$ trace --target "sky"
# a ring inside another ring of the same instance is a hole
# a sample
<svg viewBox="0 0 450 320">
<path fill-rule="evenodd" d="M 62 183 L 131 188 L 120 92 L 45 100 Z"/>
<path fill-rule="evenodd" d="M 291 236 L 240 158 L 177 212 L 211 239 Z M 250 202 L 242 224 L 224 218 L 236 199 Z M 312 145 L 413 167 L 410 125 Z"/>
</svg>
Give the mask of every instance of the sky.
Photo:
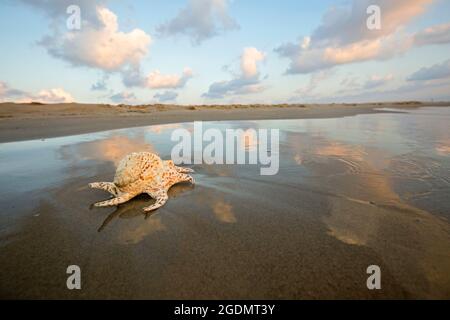
<svg viewBox="0 0 450 320">
<path fill-rule="evenodd" d="M 322 103 L 416 100 L 430 101 L 450 100 L 450 0 L 380 0 L 316 1 L 174 0 L 170 1 L 144 0 L 0 0 L 0 101 L 58 103 L 65 102 L 127 104 L 175 103 L 179 104 Z"/>
</svg>

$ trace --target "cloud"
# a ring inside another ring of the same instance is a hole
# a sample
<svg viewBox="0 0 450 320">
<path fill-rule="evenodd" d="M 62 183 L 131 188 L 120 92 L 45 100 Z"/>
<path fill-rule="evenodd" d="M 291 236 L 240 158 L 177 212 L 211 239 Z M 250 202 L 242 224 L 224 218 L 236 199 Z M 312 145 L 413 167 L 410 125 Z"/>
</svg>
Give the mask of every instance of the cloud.
<svg viewBox="0 0 450 320">
<path fill-rule="evenodd" d="M 414 37 L 414 43 L 419 46 L 435 44 L 443 44 L 450 43 L 450 23 L 442 24 L 430 27 L 426 29 L 421 32 L 416 33 Z"/>
<path fill-rule="evenodd" d="M 82 9 L 82 18 L 87 11 L 94 12 L 87 20 L 83 20 L 80 30 L 61 32 L 57 28 L 53 28 L 53 33 L 43 38 L 40 42 L 52 56 L 65 60 L 75 66 L 86 66 L 106 71 L 105 77 L 91 86 L 91 90 L 106 90 L 106 81 L 109 72 L 119 72 L 126 87 L 138 87 L 154 89 L 168 88 L 173 89 L 182 88 L 192 76 L 192 70 L 186 67 L 181 75 L 163 75 L 160 71 L 156 70 L 145 76 L 141 70 L 141 61 L 148 53 L 152 38 L 141 29 L 135 29 L 127 33 L 119 31 L 117 15 L 103 5 L 107 2 L 101 0 L 97 6 L 91 1 L 81 0 L 78 4 Z M 51 17 L 56 19 L 65 14 L 67 6 L 72 5 L 72 1 L 39 0 L 35 1 L 27 0 L 21 0 L 26 3 L 43 10 Z M 219 10 L 220 1 L 213 6 Z M 117 99 L 121 99 L 120 95 L 114 95 Z"/>
<path fill-rule="evenodd" d="M 450 59 L 440 63 L 434 65 L 430 67 L 425 67 L 415 72 L 407 78 L 407 81 L 423 81 L 441 79 L 450 78 Z"/>
<path fill-rule="evenodd" d="M 187 83 L 193 76 L 193 71 L 189 67 L 185 67 L 183 71 L 180 75 L 174 74 L 163 74 L 158 70 L 152 71 L 146 76 L 143 75 L 139 67 L 126 68 L 122 73 L 124 85 L 128 87 L 138 87 L 152 89 L 179 89 L 184 87 Z"/>
<path fill-rule="evenodd" d="M 341 86 L 348 88 L 358 88 L 359 86 L 359 81 L 358 77 L 349 75 L 351 76 L 349 76 L 345 77 L 340 83 Z"/>
<path fill-rule="evenodd" d="M 52 56 L 68 62 L 73 66 L 94 68 L 104 71 L 106 76 L 91 86 L 91 90 L 106 90 L 106 77 L 112 73 L 118 73 L 122 78 L 123 84 L 127 87 L 135 87 L 155 89 L 178 89 L 184 87 L 193 76 L 192 70 L 186 67 L 181 75 L 164 75 L 158 69 L 146 75 L 141 69 L 141 62 L 148 53 L 152 40 L 150 36 L 142 30 L 137 28 L 127 32 L 119 31 L 118 16 L 106 7 L 107 0 L 94 1 L 82 0 L 21 0 L 21 2 L 41 10 L 50 18 L 50 33 L 43 37 L 38 43 Z M 197 34 L 198 41 L 217 33 L 221 26 L 225 29 L 235 25 L 234 21 L 227 15 L 227 0 L 192 0 L 186 8 L 180 12 L 179 16 L 172 21 L 172 27 L 182 20 L 188 24 L 193 23 L 187 30 Z M 81 29 L 72 31 L 65 29 L 66 10 L 69 5 L 79 5 L 81 9 Z"/>
<path fill-rule="evenodd" d="M 312 96 L 313 93 L 321 83 L 329 78 L 333 73 L 332 71 L 328 70 L 321 70 L 323 71 L 318 71 L 311 74 L 309 82 L 307 85 L 297 90 L 296 91 L 295 93 L 301 96 Z"/>
<path fill-rule="evenodd" d="M 238 29 L 238 24 L 228 15 L 228 0 L 189 0 L 187 6 L 180 10 L 178 14 L 171 20 L 157 27 L 158 34 L 162 36 L 171 36 L 180 34 L 188 36 L 194 44 L 199 44 L 205 40 L 213 37 L 225 31 L 229 30 Z"/>
<path fill-rule="evenodd" d="M 103 91 L 107 90 L 107 86 L 106 81 L 107 81 L 109 77 L 106 73 L 103 77 L 91 86 L 91 90 L 94 91 Z"/>
<path fill-rule="evenodd" d="M 27 94 L 26 92 L 16 89 L 10 88 L 6 82 L 2 81 L 0 81 L 0 100 L 3 101 L 8 101 L 12 99 L 14 99 L 18 97 L 22 97 Z"/>
<path fill-rule="evenodd" d="M 72 5 L 76 5 L 80 7 L 82 11 L 82 18 L 83 20 L 95 25 L 99 25 L 98 22 L 96 8 L 99 6 L 104 6 L 109 1 L 105 0 L 94 0 L 96 1 L 88 0 L 20 0 L 20 2 L 42 11 L 49 17 L 53 19 L 64 19 L 67 17 L 66 12 L 67 8 Z"/>
<path fill-rule="evenodd" d="M 390 101 L 394 101 L 417 100 L 424 101 L 432 99 L 435 100 L 440 100 L 444 101 L 450 99 L 450 81 L 446 78 L 445 81 L 439 80 L 409 82 L 394 89 L 382 90 L 373 90 L 368 92 L 356 93 L 358 94 L 352 93 L 345 95 L 334 97 L 334 102 L 340 101 L 351 102 Z"/>
<path fill-rule="evenodd" d="M 37 96 L 31 98 L 31 100 L 36 101 L 38 101 L 44 103 L 65 103 L 74 102 L 74 98 L 68 93 L 61 88 L 55 88 L 53 89 L 43 90 L 39 92 Z"/>
<path fill-rule="evenodd" d="M 136 97 L 134 93 L 133 93 L 125 91 L 114 94 L 110 98 L 110 100 L 116 103 L 132 103 L 136 102 Z"/>
<path fill-rule="evenodd" d="M 116 72 L 122 75 L 125 84 L 131 81 L 131 76 L 140 70 L 140 65 L 144 57 L 148 54 L 150 45 L 152 41 L 151 37 L 141 29 L 134 29 L 129 32 L 119 31 L 118 16 L 106 7 L 107 0 L 94 1 L 86 0 L 21 0 L 21 2 L 43 11 L 50 19 L 50 33 L 43 37 L 38 43 L 52 56 L 65 61 L 74 66 L 88 67 L 98 69 L 108 73 Z M 81 30 L 67 30 L 65 20 L 67 16 L 66 9 L 71 5 L 78 5 L 81 10 Z M 103 89 L 103 84 L 99 82 L 92 87 L 93 90 Z"/>
<path fill-rule="evenodd" d="M 448 79 L 445 81 L 439 81 L 411 82 L 393 89 L 379 89 L 364 91 L 347 90 L 338 92 L 319 95 L 310 98 L 306 101 L 316 103 L 358 103 L 371 102 L 394 101 L 404 101 L 411 100 L 426 101 L 432 99 L 436 101 L 448 101 L 450 98 L 450 83 Z M 304 103 L 305 101 L 302 96 L 294 96 L 290 101 Z"/>
<path fill-rule="evenodd" d="M 146 77 L 144 85 L 145 86 L 152 89 L 170 88 L 173 89 L 180 88 L 184 87 L 188 80 L 193 77 L 193 71 L 189 68 L 184 68 L 182 75 L 165 75 L 161 74 L 159 70 L 153 71 Z"/>
<path fill-rule="evenodd" d="M 296 43 L 285 43 L 274 50 L 282 57 L 287 58 L 291 61 L 286 73 L 309 73 L 339 65 L 365 61 L 386 59 L 405 52 L 414 46 L 420 45 L 420 41 L 424 42 L 419 35 L 417 39 L 412 35 L 403 34 L 402 27 L 415 17 L 423 13 L 432 0 L 400 0 L 396 1 L 378 0 L 353 0 L 351 5 L 331 8 L 324 16 L 322 24 L 314 30 L 310 37 L 304 37 Z M 369 5 L 377 5 L 381 8 L 382 20 L 381 30 L 369 30 L 366 25 L 367 14 L 366 10 Z M 444 41 L 446 38 L 440 34 L 445 33 L 445 28 L 433 29 L 436 40 Z"/>
<path fill-rule="evenodd" d="M 174 91 L 164 91 L 166 92 L 154 94 L 154 98 L 156 99 L 160 102 L 174 101 L 178 97 L 178 93 Z"/>
<path fill-rule="evenodd" d="M 75 101 L 73 97 L 62 88 L 57 88 L 41 90 L 38 94 L 34 94 L 30 93 L 20 90 L 9 87 L 4 81 L 0 81 L 0 101 L 7 102 L 5 101 L 10 101 L 18 103 L 28 103 L 32 102 L 49 103 L 69 103 Z"/>
<path fill-rule="evenodd" d="M 255 93 L 263 91 L 266 88 L 261 84 L 260 75 L 257 67 L 257 63 L 265 59 L 265 54 L 253 47 L 244 48 L 241 58 L 240 65 L 240 73 L 231 80 L 227 81 L 221 81 L 211 84 L 208 91 L 202 95 L 202 97 L 215 99 L 224 97 L 226 95 L 239 95 Z"/>
<path fill-rule="evenodd" d="M 274 50 L 282 57 L 288 58 L 291 61 L 286 73 L 290 74 L 309 73 L 324 69 L 328 69 L 338 65 L 374 60 L 379 60 L 386 59 L 406 51 L 411 47 L 413 41 L 408 37 L 403 37 L 397 35 L 393 35 L 382 38 L 369 41 L 362 41 L 342 46 L 316 47 L 312 46 L 302 50 L 301 44 L 297 46 L 291 43 L 283 45 Z"/>
<path fill-rule="evenodd" d="M 362 88 L 367 90 L 377 88 L 383 86 L 395 78 L 393 76 L 392 74 L 389 74 L 385 76 L 381 76 L 375 75 L 371 76 L 369 80 L 367 80 L 363 86 L 364 87 Z"/>
<path fill-rule="evenodd" d="M 78 66 L 86 66 L 100 69 L 106 71 L 119 71 L 129 65 L 134 66 L 139 65 L 143 57 L 147 55 L 149 46 L 152 38 L 143 31 L 139 29 L 135 29 L 127 33 L 122 32 L 118 30 L 117 16 L 111 11 L 104 7 L 96 7 L 97 18 L 100 25 L 97 26 L 92 23 L 88 22 L 83 23 L 80 30 L 76 30 L 61 34 L 57 31 L 41 40 L 40 44 L 46 48 L 49 54 L 53 56 L 67 61 L 73 65 Z"/>
<path fill-rule="evenodd" d="M 388 0 L 353 0 L 350 5 L 335 7 L 331 7 L 322 19 L 322 24 L 312 32 L 311 43 L 319 43 L 325 46 L 344 46 L 362 41 L 378 39 L 395 33 L 399 28 L 407 23 L 413 18 L 423 13 L 428 5 L 434 0 L 398 0 L 394 1 Z M 367 9 L 370 5 L 374 5 L 379 6 L 381 13 L 381 28 L 378 30 L 370 30 L 366 24 L 368 16 Z"/>
<path fill-rule="evenodd" d="M 203 94 L 203 97 L 215 99 L 222 98 L 226 95 L 232 95 L 247 94 L 260 92 L 265 88 L 258 82 L 261 82 L 257 79 L 249 79 L 240 78 L 236 79 L 233 79 L 229 81 L 224 81 L 216 82 L 210 85 L 208 92 Z"/>
<path fill-rule="evenodd" d="M 340 85 L 342 88 L 334 92 L 330 92 L 329 87 L 325 82 L 335 74 L 334 70 L 330 69 L 328 70 L 323 70 L 317 71 L 311 74 L 309 83 L 305 86 L 295 91 L 293 96 L 289 100 L 293 102 L 305 101 L 318 102 L 329 102 L 333 99 L 340 99 L 341 97 L 354 96 L 355 92 L 359 92 L 358 97 L 364 97 L 364 95 L 370 96 L 374 90 L 382 87 L 391 82 L 395 78 L 391 73 L 384 76 L 374 75 L 370 76 L 367 80 L 360 80 L 358 77 L 350 75 L 341 80 Z M 326 90 L 319 90 L 322 84 L 322 88 L 326 88 Z"/>
<path fill-rule="evenodd" d="M 130 66 L 126 67 L 122 72 L 121 71 L 123 84 L 127 87 L 144 87 L 145 80 L 143 75 L 142 74 L 141 69 L 139 65 L 134 65 L 136 66 Z"/>
<path fill-rule="evenodd" d="M 344 78 L 340 83 L 342 88 L 336 92 L 336 96 L 349 95 L 355 95 L 355 92 L 359 92 L 361 94 L 369 94 L 375 90 L 383 87 L 390 83 L 394 80 L 394 74 L 388 74 L 383 76 L 379 75 L 373 75 L 369 77 L 364 81 L 359 79 L 355 77 L 351 78 Z"/>
<path fill-rule="evenodd" d="M 241 69 L 244 77 L 248 79 L 254 77 L 258 75 L 257 62 L 264 60 L 265 56 L 264 54 L 253 47 L 248 47 L 250 48 L 245 48 L 241 58 Z"/>
</svg>

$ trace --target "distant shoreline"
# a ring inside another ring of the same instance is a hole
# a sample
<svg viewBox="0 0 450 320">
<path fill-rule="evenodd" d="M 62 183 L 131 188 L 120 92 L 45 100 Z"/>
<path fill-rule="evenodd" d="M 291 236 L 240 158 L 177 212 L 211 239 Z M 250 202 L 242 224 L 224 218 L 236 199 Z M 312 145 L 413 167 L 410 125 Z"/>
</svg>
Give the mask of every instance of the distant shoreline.
<svg viewBox="0 0 450 320">
<path fill-rule="evenodd" d="M 450 102 L 412 102 L 371 103 L 357 104 L 301 104 L 259 105 L 202 105 L 198 106 L 170 105 L 146 105 L 140 106 L 120 105 L 84 104 L 71 103 L 67 104 L 46 104 L 34 103 L 28 104 L 0 103 L 0 143 L 57 137 L 132 127 L 201 120 L 205 121 L 240 120 L 285 119 L 327 118 L 350 116 L 359 114 L 380 113 L 379 108 L 414 108 L 426 106 L 450 106 Z"/>
</svg>

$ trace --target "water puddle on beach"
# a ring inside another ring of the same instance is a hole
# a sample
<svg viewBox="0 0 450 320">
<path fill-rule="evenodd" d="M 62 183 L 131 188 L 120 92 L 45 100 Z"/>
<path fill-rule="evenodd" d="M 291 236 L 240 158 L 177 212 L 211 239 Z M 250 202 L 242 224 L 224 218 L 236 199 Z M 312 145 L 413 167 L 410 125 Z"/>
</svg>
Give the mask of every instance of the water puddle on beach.
<svg viewBox="0 0 450 320">
<path fill-rule="evenodd" d="M 280 129 L 279 172 L 273 176 L 260 176 L 260 165 L 194 165 L 196 185 L 178 184 L 170 190 L 167 204 L 145 220 L 142 208 L 154 201 L 143 195 L 115 208 L 91 208 L 91 204 L 109 198 L 105 192 L 88 189 L 87 184 L 94 181 L 112 181 L 117 163 L 126 154 L 137 151 L 151 151 L 168 160 L 174 143 L 169 138 L 175 128 L 192 129 L 193 123 L 171 124 L 117 130 L 57 138 L 0 144 L 0 297 L 7 298 L 267 298 L 450 298 L 450 108 L 426 107 L 404 111 L 384 110 L 380 113 L 328 119 L 203 122 L 203 128 Z M 83 290 L 77 291 L 65 290 L 67 265 L 78 264 L 82 271 Z M 366 268 L 374 263 L 382 269 L 382 291 L 369 291 L 366 287 Z"/>
</svg>

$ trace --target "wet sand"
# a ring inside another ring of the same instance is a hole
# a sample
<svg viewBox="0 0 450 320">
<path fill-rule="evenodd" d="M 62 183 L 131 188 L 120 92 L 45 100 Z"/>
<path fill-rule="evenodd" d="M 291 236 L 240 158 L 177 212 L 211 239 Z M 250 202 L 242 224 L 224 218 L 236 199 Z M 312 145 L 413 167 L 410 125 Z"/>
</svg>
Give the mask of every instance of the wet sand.
<svg viewBox="0 0 450 320">
<path fill-rule="evenodd" d="M 116 208 L 90 208 L 92 203 L 108 198 L 105 192 L 87 189 L 87 183 L 94 181 L 111 181 L 119 158 L 130 152 L 146 150 L 156 152 L 168 160 L 173 143 L 169 139 L 172 129 L 192 124 L 169 124 L 50 139 L 0 144 L 0 262 L 0 298 L 64 298 L 237 299 L 285 299 L 450 298 L 450 200 L 450 133 L 448 128 L 450 108 L 421 108 L 402 113 L 377 113 L 327 119 L 209 122 L 204 125 L 219 128 L 280 128 L 280 170 L 276 176 L 259 176 L 259 165 L 190 165 L 195 171 L 196 185 L 180 184 L 170 190 L 168 204 L 146 219 L 141 209 L 153 201 L 145 195 Z M 80 265 L 82 272 L 82 290 L 66 290 L 66 267 L 72 264 Z M 382 269 L 382 290 L 369 291 L 366 286 L 366 268 L 374 263 Z"/>
<path fill-rule="evenodd" d="M 116 106 L 112 105 L 80 104 L 75 103 L 43 105 L 39 104 L 24 104 L 0 103 L 0 143 L 5 142 L 49 138 L 123 128 L 136 127 L 159 124 L 186 122 L 197 120 L 212 121 L 274 119 L 330 118 L 380 112 L 379 108 L 390 108 L 413 109 L 424 105 L 419 102 L 399 102 L 397 103 L 346 104 L 336 104 L 250 105 L 211 105 L 191 106 L 169 105 L 146 105 L 140 106 L 120 105 Z M 450 106 L 449 102 L 433 103 L 434 106 Z"/>
</svg>

